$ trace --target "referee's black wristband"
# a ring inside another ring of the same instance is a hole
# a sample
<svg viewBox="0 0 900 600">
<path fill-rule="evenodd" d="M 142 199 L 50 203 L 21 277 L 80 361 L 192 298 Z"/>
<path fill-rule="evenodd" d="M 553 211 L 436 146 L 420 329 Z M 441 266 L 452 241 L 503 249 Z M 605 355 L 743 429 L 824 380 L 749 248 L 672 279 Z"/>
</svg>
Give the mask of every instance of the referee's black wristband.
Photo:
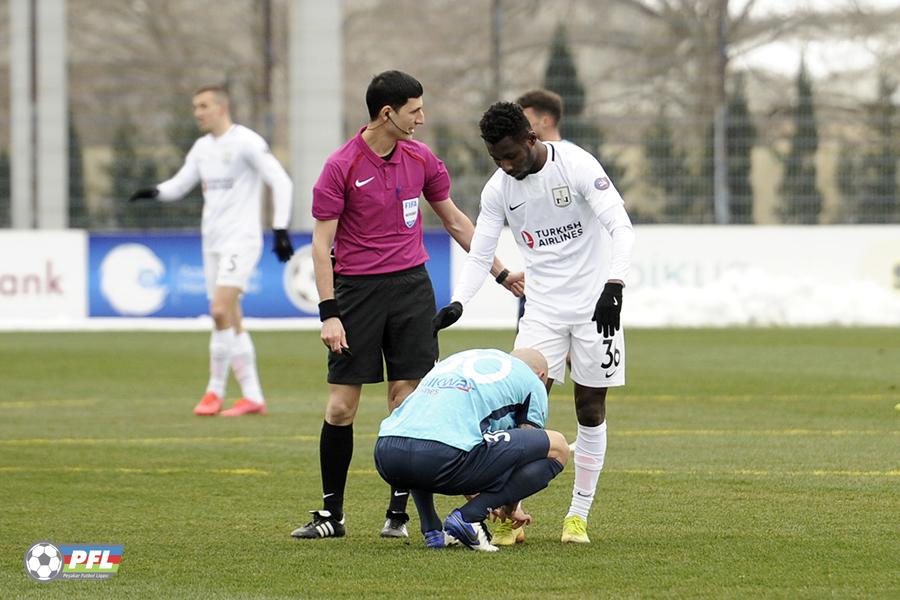
<svg viewBox="0 0 900 600">
<path fill-rule="evenodd" d="M 323 322 L 328 319 L 334 317 L 341 317 L 337 301 L 336 299 L 328 299 L 320 302 L 318 305 L 320 316 L 320 320 Z"/>
<path fill-rule="evenodd" d="M 505 281 L 509 274 L 509 273 L 508 269 L 503 269 L 497 276 L 495 279 L 496 283 L 501 284 Z"/>
</svg>

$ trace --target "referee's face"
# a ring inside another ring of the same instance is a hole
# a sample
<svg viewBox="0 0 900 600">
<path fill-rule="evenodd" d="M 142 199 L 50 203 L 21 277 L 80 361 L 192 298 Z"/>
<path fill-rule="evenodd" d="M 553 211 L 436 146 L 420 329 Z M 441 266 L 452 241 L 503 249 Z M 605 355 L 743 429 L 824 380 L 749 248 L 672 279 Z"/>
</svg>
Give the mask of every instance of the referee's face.
<svg viewBox="0 0 900 600">
<path fill-rule="evenodd" d="M 503 170 L 506 174 L 518 180 L 522 180 L 531 173 L 535 162 L 535 136 L 534 132 L 529 131 L 527 135 L 521 138 L 516 138 L 509 136 L 502 139 L 495 144 L 486 143 L 487 150 L 497 166 Z"/>
</svg>

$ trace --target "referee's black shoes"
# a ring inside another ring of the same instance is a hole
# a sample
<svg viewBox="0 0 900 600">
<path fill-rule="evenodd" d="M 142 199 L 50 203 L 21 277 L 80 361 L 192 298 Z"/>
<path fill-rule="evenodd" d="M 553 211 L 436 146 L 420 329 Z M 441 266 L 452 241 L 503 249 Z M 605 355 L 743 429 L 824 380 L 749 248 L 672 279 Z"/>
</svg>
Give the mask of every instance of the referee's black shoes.
<svg viewBox="0 0 900 600">
<path fill-rule="evenodd" d="M 331 537 L 342 537 L 346 535 L 345 522 L 344 518 L 338 520 L 332 517 L 330 511 L 324 510 L 318 510 L 316 511 L 310 511 L 313 516 L 311 521 L 304 526 L 297 529 L 292 532 L 292 537 L 303 539 L 313 539 Z"/>
</svg>

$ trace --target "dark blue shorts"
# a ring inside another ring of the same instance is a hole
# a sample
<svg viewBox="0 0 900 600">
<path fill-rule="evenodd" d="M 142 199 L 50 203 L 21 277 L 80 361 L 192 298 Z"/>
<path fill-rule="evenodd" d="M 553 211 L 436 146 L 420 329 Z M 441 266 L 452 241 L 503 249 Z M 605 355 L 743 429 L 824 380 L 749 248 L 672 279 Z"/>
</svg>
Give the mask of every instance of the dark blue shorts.
<svg viewBox="0 0 900 600">
<path fill-rule="evenodd" d="M 499 491 L 504 487 L 511 473 L 521 466 L 546 457 L 549 450 L 549 439 L 545 431 L 540 429 L 515 429 L 506 431 L 486 434 L 483 442 L 468 452 L 436 441 L 390 436 L 378 438 L 375 447 L 375 462 L 377 470 L 383 479 L 397 488 L 428 491 L 448 495 L 470 494 Z"/>
</svg>

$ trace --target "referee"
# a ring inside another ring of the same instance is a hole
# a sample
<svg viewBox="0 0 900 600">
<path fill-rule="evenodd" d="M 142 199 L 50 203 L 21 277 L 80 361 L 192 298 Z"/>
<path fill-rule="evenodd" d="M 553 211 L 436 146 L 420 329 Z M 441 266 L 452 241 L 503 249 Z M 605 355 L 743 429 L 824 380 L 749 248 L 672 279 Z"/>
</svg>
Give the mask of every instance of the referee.
<svg viewBox="0 0 900 600">
<path fill-rule="evenodd" d="M 424 123 L 423 88 L 414 77 L 399 71 L 386 71 L 374 77 L 365 93 L 370 122 L 328 158 L 313 191 L 312 213 L 316 221 L 313 233 L 313 256 L 322 325 L 321 338 L 328 350 L 328 372 L 329 396 L 320 438 L 320 461 L 323 489 L 323 509 L 312 511 L 312 521 L 292 532 L 293 537 L 311 539 L 346 535 L 343 505 L 346 481 L 353 450 L 353 421 L 357 411 L 363 384 L 382 382 L 387 372 L 389 412 L 399 405 L 434 365 L 437 355 L 437 341 L 431 325 L 435 312 L 434 290 L 424 265 L 428 258 L 423 242 L 420 197 L 428 203 L 450 235 L 467 251 L 475 228 L 450 198 L 450 178 L 443 164 L 425 144 L 412 139 L 416 128 Z M 382 537 L 407 537 L 407 490 L 392 489 Z M 490 271 L 500 283 L 519 297 L 524 291 L 524 273 L 510 273 L 495 259 Z"/>
</svg>

